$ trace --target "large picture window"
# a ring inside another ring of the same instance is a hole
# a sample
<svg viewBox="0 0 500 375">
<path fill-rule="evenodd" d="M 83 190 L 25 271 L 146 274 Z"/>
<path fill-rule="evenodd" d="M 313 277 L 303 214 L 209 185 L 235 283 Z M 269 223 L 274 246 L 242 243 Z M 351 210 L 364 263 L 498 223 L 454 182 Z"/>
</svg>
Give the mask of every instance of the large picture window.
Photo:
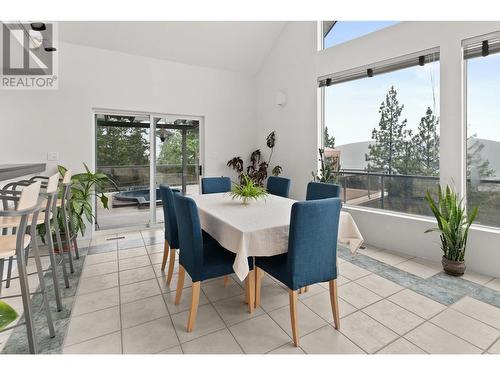
<svg viewBox="0 0 500 375">
<path fill-rule="evenodd" d="M 479 208 L 476 223 L 489 226 L 500 227 L 500 74 L 500 50 L 498 41 L 486 41 L 467 46 L 465 52 L 466 61 L 467 93 L 466 119 L 467 127 L 467 208 L 470 212 L 474 206 Z"/>
<path fill-rule="evenodd" d="M 339 182 L 343 187 L 342 198 L 347 204 L 420 215 L 432 215 L 424 198 L 427 191 L 433 193 L 436 189 L 439 179 L 439 69 L 438 52 L 421 56 L 411 57 L 393 65 L 377 67 L 358 72 L 350 72 L 321 79 L 320 84 L 324 91 L 324 117 L 323 138 L 324 154 L 328 162 L 339 166 Z"/>
</svg>

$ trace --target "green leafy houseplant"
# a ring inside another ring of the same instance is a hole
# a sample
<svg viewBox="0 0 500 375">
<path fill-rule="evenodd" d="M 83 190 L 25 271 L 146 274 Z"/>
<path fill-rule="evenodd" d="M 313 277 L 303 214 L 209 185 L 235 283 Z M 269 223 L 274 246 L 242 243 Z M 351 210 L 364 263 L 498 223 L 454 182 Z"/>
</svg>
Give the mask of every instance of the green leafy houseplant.
<svg viewBox="0 0 500 375">
<path fill-rule="evenodd" d="M 240 199 L 246 207 L 252 199 L 257 201 L 258 199 L 266 197 L 268 194 L 265 188 L 256 183 L 256 182 L 247 175 L 242 175 L 242 183 L 233 186 L 230 193 L 229 193 L 232 199 Z"/>
<path fill-rule="evenodd" d="M 104 208 L 108 209 L 108 197 L 102 191 L 106 185 L 110 183 L 118 189 L 116 185 L 108 176 L 103 173 L 97 172 L 95 173 L 91 172 L 87 165 L 83 163 L 86 172 L 76 174 L 72 176 L 71 195 L 69 203 L 70 211 L 70 222 L 75 233 L 80 232 L 83 236 L 87 227 L 84 218 L 90 223 L 93 223 L 96 218 L 92 210 L 91 202 L 93 197 L 98 197 Z M 61 209 L 59 209 L 57 217 L 58 223 L 61 233 L 64 233 L 64 224 Z M 44 239 L 45 234 L 45 226 L 41 224 L 38 228 L 39 235 Z M 62 177 L 68 169 L 60 165 L 57 168 Z"/>
<path fill-rule="evenodd" d="M 437 221 L 438 227 L 429 229 L 425 233 L 436 231 L 440 232 L 441 248 L 443 252 L 443 265 L 446 272 L 453 275 L 462 275 L 465 271 L 464 259 L 467 243 L 469 229 L 477 215 L 478 210 L 476 206 L 468 216 L 463 205 L 463 200 L 447 185 L 444 191 L 439 185 L 438 190 L 438 199 L 436 203 L 428 190 L 426 194 L 426 200 Z"/>
<path fill-rule="evenodd" d="M 253 180 L 258 186 L 263 186 L 264 182 L 268 175 L 268 170 L 271 160 L 276 142 L 276 135 L 274 130 L 266 137 L 266 145 L 271 151 L 267 162 L 261 160 L 262 157 L 260 149 L 253 151 L 250 157 L 250 164 L 246 169 L 246 174 L 244 171 L 244 163 L 241 157 L 239 156 L 233 158 L 227 162 L 227 166 L 230 167 L 237 172 L 240 184 L 243 184 L 245 176 L 246 176 Z M 273 168 L 271 172 L 273 176 L 277 176 L 281 174 L 282 170 L 281 166 L 278 165 Z"/>
<path fill-rule="evenodd" d="M 5 328 L 17 318 L 18 316 L 17 312 L 9 305 L 6 303 L 2 301 L 0 301 L 0 331 Z"/>
<path fill-rule="evenodd" d="M 324 153 L 325 150 L 322 148 L 318 149 L 319 153 L 319 157 L 320 165 L 319 174 L 313 171 L 312 174 L 313 180 L 318 182 L 333 183 L 338 183 L 340 178 L 338 169 L 334 168 L 333 163 L 326 160 Z"/>
</svg>

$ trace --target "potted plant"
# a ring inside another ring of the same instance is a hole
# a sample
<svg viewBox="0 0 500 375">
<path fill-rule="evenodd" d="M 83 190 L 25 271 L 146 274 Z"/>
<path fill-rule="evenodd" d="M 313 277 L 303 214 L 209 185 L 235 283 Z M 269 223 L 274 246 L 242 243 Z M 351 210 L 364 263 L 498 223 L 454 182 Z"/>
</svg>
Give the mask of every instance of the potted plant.
<svg viewBox="0 0 500 375">
<path fill-rule="evenodd" d="M 250 164 L 246 169 L 246 174 L 244 171 L 244 163 L 241 157 L 239 156 L 233 158 L 227 162 L 227 166 L 230 167 L 237 172 L 240 184 L 244 184 L 244 180 L 245 176 L 251 178 L 258 186 L 263 186 L 264 182 L 268 175 L 268 170 L 276 142 L 276 135 L 274 130 L 266 137 L 266 145 L 271 151 L 267 161 L 261 161 L 261 151 L 258 149 L 252 152 L 250 159 Z M 273 176 L 279 176 L 282 171 L 282 166 L 276 165 L 271 172 Z"/>
<path fill-rule="evenodd" d="M 337 159 L 335 162 L 328 162 L 325 157 L 325 152 L 324 148 L 318 149 L 319 155 L 320 166 L 319 173 L 313 171 L 312 174 L 313 180 L 317 182 L 334 183 L 339 184 L 340 174 L 339 172 L 340 166 Z"/>
<path fill-rule="evenodd" d="M 438 199 L 436 203 L 428 190 L 426 194 L 426 199 L 437 221 L 438 228 L 434 228 L 428 229 L 425 233 L 436 231 L 440 232 L 441 248 L 443 252 L 442 263 L 445 273 L 455 276 L 460 276 L 464 274 L 466 268 L 464 259 L 466 248 L 469 229 L 472 223 L 476 218 L 478 210 L 476 206 L 468 216 L 463 205 L 463 199 L 459 199 L 458 195 L 448 185 L 444 191 L 438 186 Z"/>
<path fill-rule="evenodd" d="M 17 318 L 18 316 L 17 312 L 9 305 L 6 303 L 2 301 L 0 301 L 0 331 L 1 331 L 5 328 Z"/>
<path fill-rule="evenodd" d="M 244 174 L 242 177 L 242 182 L 233 186 L 230 193 L 229 193 L 232 199 L 241 199 L 244 206 L 249 204 L 252 199 L 257 201 L 258 199 L 266 197 L 268 194 L 265 188 L 261 186 L 252 179 L 248 175 Z"/>
<path fill-rule="evenodd" d="M 97 172 L 95 173 L 91 172 L 87 165 L 84 163 L 85 172 L 73 175 L 71 181 L 72 181 L 69 205 L 70 210 L 69 219 L 71 223 L 71 227 L 76 236 L 78 232 L 84 235 L 86 228 L 85 218 L 88 222 L 92 224 L 96 218 L 92 210 L 91 201 L 93 197 L 97 197 L 100 201 L 105 209 L 108 209 L 108 198 L 103 191 L 107 183 L 111 184 L 118 189 L 116 185 L 108 176 L 103 173 Z M 64 239 L 66 236 L 61 208 L 59 208 L 57 217 L 60 233 Z M 43 241 L 46 233 L 44 224 L 38 227 L 38 232 Z M 62 177 L 68 169 L 60 165 L 57 168 Z M 55 246 L 57 247 L 57 241 L 54 241 Z M 62 242 L 67 244 L 67 240 Z M 63 251 L 67 251 L 66 247 Z"/>
</svg>

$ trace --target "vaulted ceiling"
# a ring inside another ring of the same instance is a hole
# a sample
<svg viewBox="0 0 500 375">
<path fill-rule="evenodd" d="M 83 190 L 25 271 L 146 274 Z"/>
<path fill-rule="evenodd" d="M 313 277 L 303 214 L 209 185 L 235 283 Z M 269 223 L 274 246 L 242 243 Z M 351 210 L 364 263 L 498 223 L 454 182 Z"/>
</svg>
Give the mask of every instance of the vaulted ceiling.
<svg viewBox="0 0 500 375">
<path fill-rule="evenodd" d="M 272 48 L 273 44 L 284 27 L 285 22 L 248 21 L 207 21 L 199 22 L 195 21 L 135 22 L 112 21 L 106 22 L 95 21 L 91 22 L 59 22 L 59 40 L 66 42 L 138 55 L 188 64 L 227 70 L 251 74 L 255 74 L 259 69 Z"/>
</svg>

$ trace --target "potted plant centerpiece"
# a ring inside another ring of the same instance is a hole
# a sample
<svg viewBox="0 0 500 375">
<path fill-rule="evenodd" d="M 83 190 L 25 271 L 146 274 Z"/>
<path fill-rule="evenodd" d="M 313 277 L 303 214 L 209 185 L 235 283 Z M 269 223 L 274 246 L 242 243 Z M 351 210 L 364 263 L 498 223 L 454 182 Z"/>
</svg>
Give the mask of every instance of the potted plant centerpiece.
<svg viewBox="0 0 500 375">
<path fill-rule="evenodd" d="M 448 274 L 455 276 L 460 276 L 464 274 L 466 268 L 464 258 L 467 244 L 467 240 L 470 226 L 475 219 L 478 211 L 477 207 L 473 208 L 469 216 L 467 215 L 463 206 L 463 199 L 459 199 L 458 195 L 448 185 L 444 191 L 439 185 L 438 190 L 438 199 L 436 203 L 428 190 L 426 194 L 426 199 L 437 221 L 438 227 L 429 229 L 425 233 L 436 231 L 440 232 L 441 248 L 443 252 L 442 263 L 444 271 Z"/>
<path fill-rule="evenodd" d="M 257 201 L 262 198 L 265 198 L 268 194 L 265 188 L 261 186 L 246 174 L 241 175 L 241 182 L 233 186 L 230 193 L 229 193 L 233 200 L 238 199 L 242 200 L 243 205 L 246 206 L 253 200 Z"/>
</svg>

